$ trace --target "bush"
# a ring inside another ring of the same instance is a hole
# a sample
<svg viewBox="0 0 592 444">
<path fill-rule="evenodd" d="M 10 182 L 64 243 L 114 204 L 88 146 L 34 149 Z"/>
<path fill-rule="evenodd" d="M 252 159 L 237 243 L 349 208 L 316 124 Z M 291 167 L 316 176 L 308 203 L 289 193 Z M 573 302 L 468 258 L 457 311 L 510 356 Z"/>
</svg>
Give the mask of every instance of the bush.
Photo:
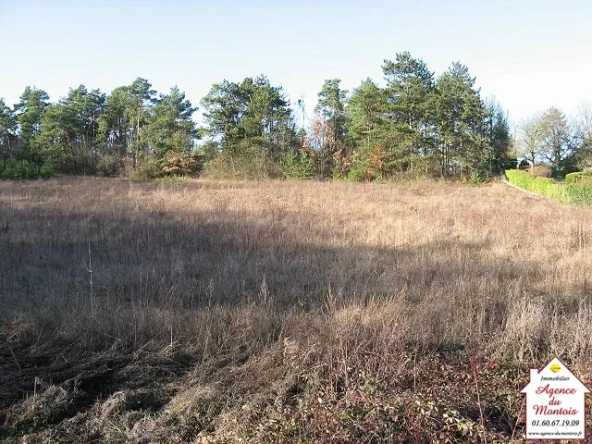
<svg viewBox="0 0 592 444">
<path fill-rule="evenodd" d="M 545 165 L 535 165 L 531 172 L 533 176 L 537 177 L 541 177 L 548 178 L 552 177 L 553 170 L 549 167 Z"/>
<path fill-rule="evenodd" d="M 52 165 L 48 163 L 44 163 L 39 169 L 39 176 L 42 178 L 48 178 L 52 176 L 53 176 L 54 172 L 53 167 Z"/>
<path fill-rule="evenodd" d="M 135 181 L 143 181 L 155 179 L 159 177 L 160 175 L 159 167 L 154 160 L 144 160 L 141 162 L 139 162 L 137 167 L 129 171 L 127 175 L 130 180 Z"/>
<path fill-rule="evenodd" d="M 308 154 L 303 151 L 299 153 L 292 153 L 287 158 L 284 167 L 284 175 L 286 179 L 309 179 L 314 177 L 315 169 L 314 161 Z"/>
<path fill-rule="evenodd" d="M 546 177 L 536 177 L 525 171 L 517 170 L 506 170 L 506 176 L 510 182 L 519 187 L 538 194 L 549 197 L 557 197 L 563 194 L 556 188 L 563 186 Z"/>
<path fill-rule="evenodd" d="M 487 179 L 487 172 L 478 169 L 474 169 L 464 180 L 470 184 L 473 185 L 479 185 L 484 183 Z"/>
<path fill-rule="evenodd" d="M 569 202 L 580 204 L 592 205 L 592 182 L 587 183 L 568 183 L 565 188 L 566 189 L 566 193 L 569 199 Z"/>
<path fill-rule="evenodd" d="M 511 170 L 506 170 L 505 173 L 507 180 L 511 183 L 519 187 L 524 189 L 528 189 L 529 183 L 532 178 L 530 174 L 522 170 L 517 170 L 513 169 Z"/>
<path fill-rule="evenodd" d="M 592 185 L 592 172 L 573 172 L 575 173 L 570 173 L 565 176 L 565 180 L 567 184 L 576 183 L 591 183 Z"/>
<path fill-rule="evenodd" d="M 264 146 L 252 141 L 248 141 L 239 145 L 233 149 L 228 149 L 222 152 L 213 159 L 205 163 L 204 168 L 204 175 L 208 177 L 219 179 L 276 179 L 284 177 L 284 172 L 281 165 L 270 158 L 269 154 Z"/>
<path fill-rule="evenodd" d="M 44 164 L 40 166 L 35 163 L 24 160 L 6 159 L 8 160 L 0 160 L 0 178 L 3 179 L 15 180 L 28 179 L 35 179 L 41 177 L 45 178 L 53 176 L 53 170 L 50 164 Z"/>
<path fill-rule="evenodd" d="M 99 175 L 106 176 L 116 176 L 120 174 L 122 168 L 122 164 L 120 156 L 113 154 L 106 154 L 99 156 L 96 167 L 96 170 Z"/>
<path fill-rule="evenodd" d="M 346 175 L 346 181 L 358 182 L 369 181 L 370 179 L 368 172 L 367 166 L 363 163 L 359 162 L 354 165 Z"/>
<path fill-rule="evenodd" d="M 158 166 L 160 170 L 160 175 L 165 176 L 184 176 L 194 174 L 196 174 L 199 168 L 198 162 L 196 158 L 187 153 L 168 152 L 164 157 L 158 161 Z"/>
</svg>

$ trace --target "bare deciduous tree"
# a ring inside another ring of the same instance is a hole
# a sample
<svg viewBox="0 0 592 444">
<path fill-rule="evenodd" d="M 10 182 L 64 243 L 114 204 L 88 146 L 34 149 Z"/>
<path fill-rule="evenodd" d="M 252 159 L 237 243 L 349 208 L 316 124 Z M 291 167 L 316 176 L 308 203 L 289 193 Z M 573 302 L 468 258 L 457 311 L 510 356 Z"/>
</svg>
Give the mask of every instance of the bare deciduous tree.
<svg viewBox="0 0 592 444">
<path fill-rule="evenodd" d="M 540 123 L 542 118 L 542 114 L 535 114 L 526 118 L 519 124 L 516 150 L 518 156 L 526 159 L 531 164 L 531 170 L 533 169 L 537 161 L 540 161 L 540 157 L 543 149 L 545 136 Z"/>
</svg>

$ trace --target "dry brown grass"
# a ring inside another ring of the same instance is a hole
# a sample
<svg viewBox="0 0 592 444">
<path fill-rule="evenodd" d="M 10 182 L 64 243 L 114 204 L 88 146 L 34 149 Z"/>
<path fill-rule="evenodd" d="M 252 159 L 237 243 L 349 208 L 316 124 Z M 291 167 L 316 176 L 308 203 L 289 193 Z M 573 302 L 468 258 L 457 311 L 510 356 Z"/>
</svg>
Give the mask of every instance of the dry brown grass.
<svg viewBox="0 0 592 444">
<path fill-rule="evenodd" d="M 52 389 L 70 380 L 87 381 L 86 397 L 44 419 L 52 426 L 93 404 L 97 432 L 105 440 L 143 440 L 142 436 L 157 436 L 158 423 L 127 419 L 129 427 L 100 422 L 121 404 L 131 410 L 131 398 L 140 396 L 142 406 L 177 412 L 195 411 L 201 399 L 217 399 L 215 416 L 267 389 L 285 403 L 304 372 L 310 376 L 317 369 L 349 378 L 351 368 L 363 369 L 368 379 L 393 380 L 412 364 L 398 357 L 407 346 L 421 355 L 467 348 L 476 358 L 518 365 L 541 365 L 543 359 L 557 354 L 583 370 L 592 355 L 592 209 L 566 205 L 532 197 L 498 183 L 475 187 L 430 181 L 393 185 L 302 182 L 222 182 L 201 180 L 159 183 L 142 183 L 96 178 L 60 178 L 35 182 L 0 182 L 0 395 L 4 409 L 36 390 L 35 377 Z M 11 433 L 44 429 L 30 424 L 30 405 L 22 403 L 3 415 L 18 425 Z M 216 430 L 222 435 L 229 423 L 223 413 L 216 421 L 188 427 L 196 433 Z M 142 399 L 145 384 L 159 382 L 161 402 Z M 181 382 L 197 388 L 189 393 L 172 386 Z M 88 365 L 105 367 L 105 372 L 91 375 Z M 119 395 L 121 387 L 133 388 Z"/>
</svg>

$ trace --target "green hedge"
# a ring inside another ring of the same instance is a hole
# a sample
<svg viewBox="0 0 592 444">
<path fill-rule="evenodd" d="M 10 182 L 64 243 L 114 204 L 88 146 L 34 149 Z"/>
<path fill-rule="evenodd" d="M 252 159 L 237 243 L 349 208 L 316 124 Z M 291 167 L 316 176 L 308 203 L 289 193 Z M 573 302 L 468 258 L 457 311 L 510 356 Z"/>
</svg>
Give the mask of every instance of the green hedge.
<svg viewBox="0 0 592 444">
<path fill-rule="evenodd" d="M 592 182 L 587 183 L 570 183 L 565 186 L 566 193 L 569 198 L 568 202 L 575 203 L 579 204 L 592 205 Z"/>
<path fill-rule="evenodd" d="M 530 173 L 519 170 L 506 170 L 505 175 L 509 182 L 519 187 L 546 197 L 550 197 L 565 203 L 571 203 L 592 205 L 592 181 L 588 182 L 584 180 L 575 182 L 571 179 L 564 182 L 556 182 L 552 179 L 540 177 L 533 177 Z"/>
<path fill-rule="evenodd" d="M 592 172 L 573 172 L 575 173 L 570 173 L 565 176 L 565 180 L 567 184 L 576 183 L 587 183 L 592 184 Z"/>
</svg>

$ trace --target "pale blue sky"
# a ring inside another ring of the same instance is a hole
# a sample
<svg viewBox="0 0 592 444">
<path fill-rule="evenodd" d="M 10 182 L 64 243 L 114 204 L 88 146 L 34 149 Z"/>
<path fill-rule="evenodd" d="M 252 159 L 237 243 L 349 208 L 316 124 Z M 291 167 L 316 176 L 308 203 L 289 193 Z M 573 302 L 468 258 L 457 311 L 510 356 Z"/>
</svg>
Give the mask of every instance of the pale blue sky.
<svg viewBox="0 0 592 444">
<path fill-rule="evenodd" d="M 428 1 L 319 0 L 285 1 L 275 0 L 242 1 L 230 0 L 208 1 L 147 1 L 0 0 L 0 95 L 12 106 L 28 84 L 47 90 L 53 102 L 68 93 L 68 88 L 81 84 L 107 92 L 118 86 L 129 84 L 138 76 L 147 78 L 159 92 L 167 92 L 171 86 L 178 85 L 196 106 L 213 83 L 226 79 L 236 81 L 263 73 L 275 84 L 283 85 L 293 103 L 303 97 L 309 109 L 313 107 L 324 79 L 339 77 L 345 88 L 352 89 L 368 76 L 382 84 L 382 62 L 405 50 L 426 62 L 431 70 L 440 75 L 455 60 L 468 66 L 485 96 L 494 95 L 509 112 L 512 121 L 552 106 L 558 106 L 570 115 L 583 100 L 592 100 L 592 1 L 577 0 L 551 1 L 547 0 L 485 1 L 472 0 Z"/>
</svg>

